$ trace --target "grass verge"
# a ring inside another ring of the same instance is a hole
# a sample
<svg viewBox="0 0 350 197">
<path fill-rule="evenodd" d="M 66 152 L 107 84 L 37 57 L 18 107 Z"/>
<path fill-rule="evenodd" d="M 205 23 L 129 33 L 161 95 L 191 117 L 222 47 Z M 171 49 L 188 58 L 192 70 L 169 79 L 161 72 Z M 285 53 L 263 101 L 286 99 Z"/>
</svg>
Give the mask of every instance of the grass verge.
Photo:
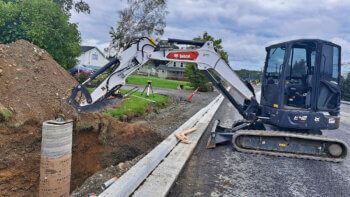
<svg viewBox="0 0 350 197">
<path fill-rule="evenodd" d="M 142 96 L 140 92 L 137 92 L 130 96 L 130 99 L 124 101 L 125 105 L 120 107 L 116 109 L 113 109 L 103 113 L 104 116 L 109 117 L 114 117 L 120 120 L 125 120 L 129 118 L 134 117 L 145 115 L 150 112 L 162 108 L 166 108 L 170 103 L 171 102 L 169 98 L 165 96 L 156 94 L 152 94 L 150 97 L 146 97 L 145 93 Z M 126 93 L 128 91 L 122 90 L 122 93 Z"/>
<path fill-rule="evenodd" d="M 182 81 L 170 80 L 159 78 L 149 77 L 143 77 L 132 75 L 127 78 L 126 83 L 130 84 L 141 85 L 147 85 L 147 81 L 150 80 L 152 81 L 152 86 L 155 87 L 165 88 L 172 89 L 177 89 L 178 85 L 184 85 L 185 89 L 190 90 L 194 89 L 193 88 L 189 86 L 189 82 Z"/>
</svg>

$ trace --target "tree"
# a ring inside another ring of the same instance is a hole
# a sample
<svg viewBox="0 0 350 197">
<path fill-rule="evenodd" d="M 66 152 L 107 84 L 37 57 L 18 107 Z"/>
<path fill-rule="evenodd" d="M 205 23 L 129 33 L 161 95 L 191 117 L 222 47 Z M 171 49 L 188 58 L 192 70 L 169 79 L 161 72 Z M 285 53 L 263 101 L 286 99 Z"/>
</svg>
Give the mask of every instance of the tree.
<svg viewBox="0 0 350 197">
<path fill-rule="evenodd" d="M 80 56 L 81 50 L 79 44 L 81 40 L 80 34 L 77 28 L 77 24 L 73 24 L 69 23 L 69 16 L 63 13 L 58 5 L 50 1 L 36 0 L 21 0 L 14 3 L 11 2 L 7 3 L 0 1 L 0 43 L 10 43 L 22 39 L 28 40 L 39 47 L 45 49 L 60 65 L 66 69 L 71 68 L 77 64 L 76 57 Z"/>
<path fill-rule="evenodd" d="M 235 70 L 236 74 L 242 79 L 245 80 L 249 79 L 247 80 L 255 80 L 260 81 L 260 80 L 262 77 L 262 73 L 261 71 L 253 70 L 239 69 L 241 70 Z"/>
<path fill-rule="evenodd" d="M 61 9 L 65 14 L 70 15 L 70 12 L 73 7 L 74 7 L 77 12 L 80 13 L 78 12 L 86 13 L 90 14 L 90 8 L 88 4 L 82 0 L 78 1 L 68 0 L 47 0 L 53 2 L 60 6 Z M 17 2 L 20 0 L 0 0 L 6 3 L 11 2 Z"/>
<path fill-rule="evenodd" d="M 62 11 L 68 15 L 70 15 L 70 12 L 73 7 L 79 14 L 79 12 L 86 13 L 90 14 L 90 9 L 89 5 L 85 2 L 81 0 L 77 1 L 69 0 L 48 0 L 57 4 L 61 7 Z"/>
<path fill-rule="evenodd" d="M 348 101 L 350 101 L 350 75 L 349 73 L 347 77 L 345 80 L 342 76 L 341 81 L 341 91 L 342 99 Z"/>
<path fill-rule="evenodd" d="M 203 37 L 199 36 L 193 39 L 193 40 L 200 41 L 212 41 L 215 48 L 216 48 L 218 52 L 225 61 L 228 65 L 229 64 L 228 59 L 228 53 L 224 51 L 222 45 L 221 47 L 222 39 L 216 39 L 210 35 L 209 36 L 208 32 L 204 32 Z"/>
<path fill-rule="evenodd" d="M 190 83 L 189 85 L 194 88 L 195 88 L 199 87 L 199 91 L 203 92 L 212 91 L 213 89 L 213 87 L 211 83 L 209 83 L 209 79 L 199 70 L 196 68 L 195 64 L 191 63 L 190 63 L 186 65 L 185 70 L 185 76 Z"/>
<path fill-rule="evenodd" d="M 209 83 L 209 80 L 201 71 L 196 68 L 195 64 L 189 63 L 186 65 L 185 72 L 185 76 L 189 81 L 190 82 L 190 86 L 195 88 L 200 87 L 199 91 L 212 91 L 213 89 L 212 85 L 213 84 Z M 193 40 L 200 41 L 212 41 L 214 45 L 218 52 L 225 61 L 227 64 L 228 62 L 228 53 L 223 50 L 221 45 L 222 41 L 221 39 L 216 39 L 208 34 L 207 32 L 204 32 L 203 36 L 199 36 L 193 39 Z M 215 73 L 212 73 L 214 77 L 215 77 Z"/>
<path fill-rule="evenodd" d="M 119 12 L 119 20 L 116 28 L 111 27 L 110 34 L 112 40 L 108 50 L 114 50 L 118 52 L 134 37 L 141 37 L 146 36 L 148 37 L 152 35 L 157 36 L 163 35 L 166 25 L 165 21 L 165 17 L 167 13 L 166 8 L 166 0 L 127 0 L 128 7 L 123 10 Z"/>
</svg>

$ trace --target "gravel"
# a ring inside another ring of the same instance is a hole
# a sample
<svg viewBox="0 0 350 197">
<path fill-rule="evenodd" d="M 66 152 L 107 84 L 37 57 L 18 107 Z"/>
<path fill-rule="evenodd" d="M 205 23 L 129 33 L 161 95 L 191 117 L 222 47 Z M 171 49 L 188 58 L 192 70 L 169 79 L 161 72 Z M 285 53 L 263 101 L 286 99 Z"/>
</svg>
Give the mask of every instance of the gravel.
<svg viewBox="0 0 350 197">
<path fill-rule="evenodd" d="M 213 150 L 208 150 L 205 146 L 208 139 L 212 123 L 211 123 L 196 148 L 191 158 L 188 162 L 168 196 L 172 197 L 185 196 L 323 196 L 349 196 L 350 192 L 350 159 L 348 156 L 344 162 L 338 163 L 299 159 L 240 153 L 233 150 L 231 143 L 224 145 L 218 146 Z M 324 135 L 343 140 L 350 145 L 350 125 L 347 121 L 346 117 L 350 117 L 350 107 L 346 107 L 342 106 L 341 113 L 343 121 L 339 129 L 330 131 L 325 131 Z M 218 112 L 213 120 L 218 119 L 222 120 L 221 125 L 227 127 L 231 125 L 233 121 L 240 118 L 236 110 L 225 100 Z"/>
</svg>

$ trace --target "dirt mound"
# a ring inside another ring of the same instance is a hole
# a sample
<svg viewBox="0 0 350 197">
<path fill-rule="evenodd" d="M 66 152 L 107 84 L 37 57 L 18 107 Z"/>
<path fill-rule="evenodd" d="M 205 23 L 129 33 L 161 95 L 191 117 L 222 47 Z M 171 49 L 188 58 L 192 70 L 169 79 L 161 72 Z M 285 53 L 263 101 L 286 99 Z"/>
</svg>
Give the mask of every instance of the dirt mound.
<svg viewBox="0 0 350 197">
<path fill-rule="evenodd" d="M 62 99 L 68 95 L 71 88 L 77 84 L 76 80 L 65 70 L 58 64 L 53 59 L 45 50 L 41 49 L 29 42 L 24 40 L 19 41 L 6 45 L 0 43 L 0 103 L 12 113 L 11 122 L 16 122 L 16 124 L 21 124 L 28 120 L 34 120 L 40 122 L 48 119 L 52 119 L 57 113 L 61 112 L 68 117 L 72 117 L 73 109 L 65 103 Z"/>
</svg>

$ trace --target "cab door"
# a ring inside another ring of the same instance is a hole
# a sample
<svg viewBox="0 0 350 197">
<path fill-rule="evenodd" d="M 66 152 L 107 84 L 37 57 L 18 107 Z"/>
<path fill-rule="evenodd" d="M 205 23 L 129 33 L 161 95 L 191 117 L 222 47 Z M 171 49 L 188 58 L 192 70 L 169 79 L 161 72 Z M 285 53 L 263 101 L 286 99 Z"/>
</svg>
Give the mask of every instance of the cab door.
<svg viewBox="0 0 350 197">
<path fill-rule="evenodd" d="M 261 104 L 264 105 L 272 107 L 279 108 L 281 104 L 282 97 L 283 95 L 281 87 L 281 82 L 283 70 L 284 61 L 286 52 L 286 48 L 283 46 L 279 47 L 275 47 L 269 48 L 267 50 L 267 56 L 265 65 L 264 70 L 264 74 L 262 82 L 262 89 Z"/>
<path fill-rule="evenodd" d="M 339 46 L 335 46 L 327 44 L 324 44 L 322 48 L 322 54 L 321 61 L 319 67 L 319 78 L 317 82 L 318 84 L 318 92 L 317 105 L 317 109 L 323 111 L 328 111 L 332 115 L 338 115 L 340 108 L 340 71 L 341 67 L 340 58 L 341 50 Z"/>
</svg>

